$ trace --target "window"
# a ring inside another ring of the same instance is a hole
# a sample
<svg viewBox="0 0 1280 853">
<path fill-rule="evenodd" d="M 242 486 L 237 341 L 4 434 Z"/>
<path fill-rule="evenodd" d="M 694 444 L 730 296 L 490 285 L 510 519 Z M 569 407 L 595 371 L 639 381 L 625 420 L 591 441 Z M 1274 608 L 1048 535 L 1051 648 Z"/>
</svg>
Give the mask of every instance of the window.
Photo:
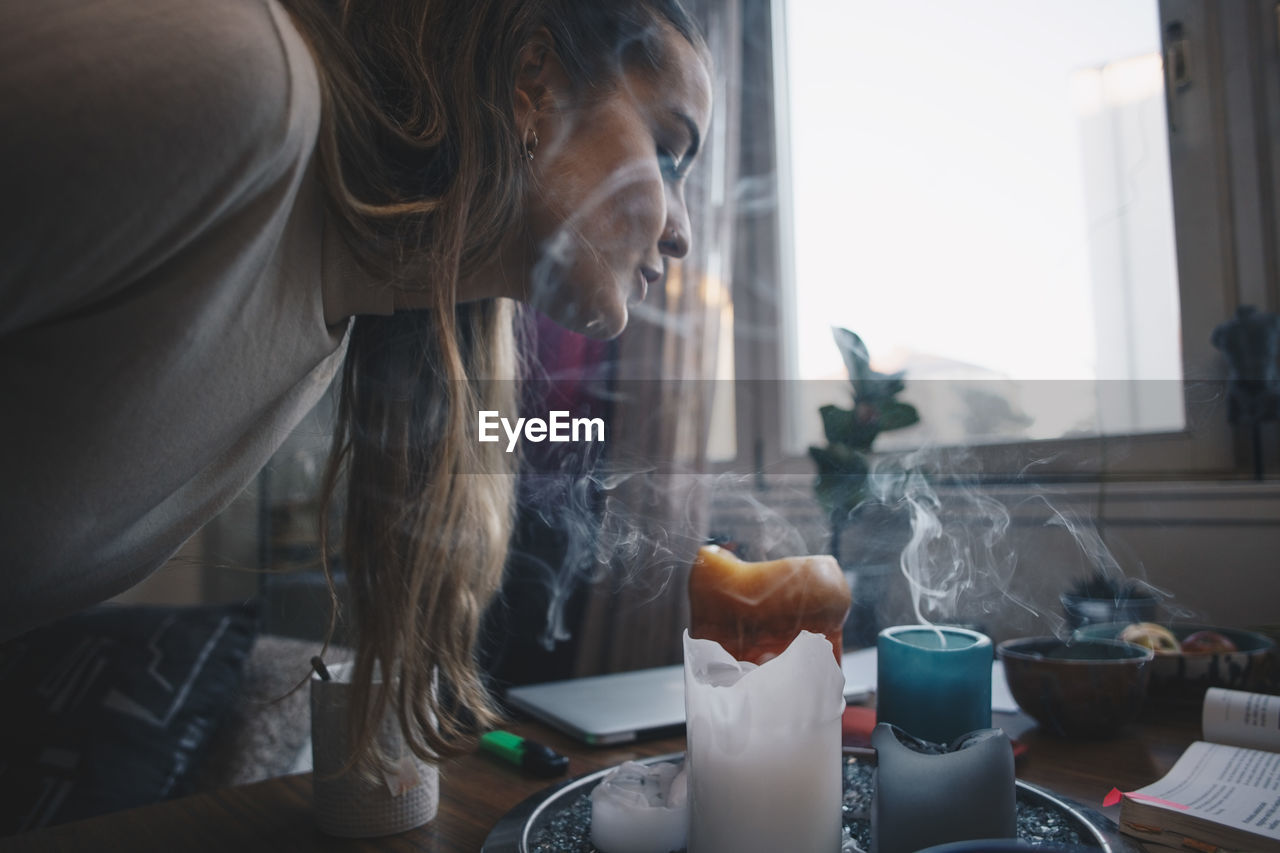
<svg viewBox="0 0 1280 853">
<path fill-rule="evenodd" d="M 1263 62 L 1238 62 L 1239 37 L 1268 22 L 1262 5 L 1221 6 L 1174 0 L 1092 0 L 1068 6 L 1006 2 L 774 0 L 772 11 L 773 114 L 776 120 L 776 288 L 735 286 L 736 348 L 758 353 L 735 361 L 738 378 L 783 379 L 738 397 L 736 443 L 775 469 L 804 470 L 804 447 L 821 441 L 820 404 L 848 405 L 848 385 L 829 327 L 845 326 L 863 336 L 879 371 L 906 370 L 905 400 L 921 407 L 921 425 L 881 436 L 877 450 L 927 445 L 986 445 L 979 457 L 1020 466 L 1032 458 L 1044 460 L 1041 472 L 1069 476 L 1235 475 L 1244 469 L 1225 419 L 1222 358 L 1209 344 L 1212 329 L 1244 302 L 1269 307 L 1273 285 L 1244 282 L 1243 269 L 1274 266 L 1274 237 L 1240 224 L 1274 222 L 1269 193 L 1232 191 L 1271 180 L 1268 150 L 1257 143 Z"/>
</svg>

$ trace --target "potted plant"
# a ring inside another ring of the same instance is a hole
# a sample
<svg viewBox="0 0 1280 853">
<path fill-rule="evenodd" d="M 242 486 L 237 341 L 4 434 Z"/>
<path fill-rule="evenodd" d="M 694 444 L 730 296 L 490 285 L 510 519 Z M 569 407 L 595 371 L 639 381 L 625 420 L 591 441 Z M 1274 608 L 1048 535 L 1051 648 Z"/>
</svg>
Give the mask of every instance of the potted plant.
<svg viewBox="0 0 1280 853">
<path fill-rule="evenodd" d="M 1101 569 L 1086 577 L 1076 581 L 1068 591 L 1059 596 L 1069 627 L 1074 629 L 1090 623 L 1111 622 L 1147 622 L 1156 619 L 1157 600 L 1148 587 L 1139 581 L 1118 578 Z"/>
<path fill-rule="evenodd" d="M 906 428 L 920 421 L 915 407 L 896 398 L 905 389 L 904 373 L 883 374 L 872 370 L 867 348 L 858 335 L 847 329 L 833 328 L 833 334 L 847 369 L 852 391 L 852 407 L 826 405 L 819 409 L 827 442 L 826 447 L 811 446 L 808 451 L 817 469 L 814 493 L 831 521 L 830 553 L 840 561 L 855 588 L 854 603 L 845 631 L 846 648 L 873 643 L 877 629 L 875 611 L 883 584 L 866 583 L 895 565 L 911 531 L 900 509 L 874 497 L 870 482 L 873 446 L 880 433 Z M 875 535 L 859 537 L 859 553 L 844 554 L 842 533 L 854 521 Z"/>
</svg>

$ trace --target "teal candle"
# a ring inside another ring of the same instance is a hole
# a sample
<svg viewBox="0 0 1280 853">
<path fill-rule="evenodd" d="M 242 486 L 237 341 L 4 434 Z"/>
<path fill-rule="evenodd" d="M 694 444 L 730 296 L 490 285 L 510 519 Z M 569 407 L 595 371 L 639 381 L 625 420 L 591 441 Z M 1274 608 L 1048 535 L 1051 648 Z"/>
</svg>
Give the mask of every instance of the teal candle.
<svg viewBox="0 0 1280 853">
<path fill-rule="evenodd" d="M 978 632 L 962 628 L 913 625 L 887 628 L 880 632 L 877 642 L 877 721 L 895 725 L 918 738 L 939 743 L 948 743 L 964 733 L 991 727 L 991 677 L 993 650 L 990 638 Z"/>
</svg>

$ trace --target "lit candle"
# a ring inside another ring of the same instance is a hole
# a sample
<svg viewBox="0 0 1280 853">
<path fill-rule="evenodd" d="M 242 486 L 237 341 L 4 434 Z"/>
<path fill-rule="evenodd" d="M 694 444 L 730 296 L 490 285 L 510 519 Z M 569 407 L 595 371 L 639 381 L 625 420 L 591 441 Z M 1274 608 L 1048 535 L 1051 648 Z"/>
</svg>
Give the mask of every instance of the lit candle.
<svg viewBox="0 0 1280 853">
<path fill-rule="evenodd" d="M 760 666 L 737 660 L 715 642 L 684 636 L 689 788 L 689 853 L 831 853 L 840 849 L 842 788 L 841 717 L 844 708 L 842 671 L 833 659 L 831 643 L 818 634 L 803 630 L 781 654 Z"/>
<path fill-rule="evenodd" d="M 851 601 L 850 588 L 835 558 L 824 555 L 795 557 L 763 562 L 745 562 L 730 551 L 715 546 L 701 547 L 691 569 L 689 582 L 690 636 L 716 641 L 735 659 L 760 664 L 782 653 L 802 629 L 824 635 L 830 641 L 837 662 L 842 650 L 841 634 Z"/>
<path fill-rule="evenodd" d="M 991 641 L 986 635 L 967 629 L 921 625 L 888 627 L 879 634 L 877 645 L 877 720 L 895 725 L 917 738 L 944 744 L 965 733 L 990 727 L 993 649 Z"/>
</svg>

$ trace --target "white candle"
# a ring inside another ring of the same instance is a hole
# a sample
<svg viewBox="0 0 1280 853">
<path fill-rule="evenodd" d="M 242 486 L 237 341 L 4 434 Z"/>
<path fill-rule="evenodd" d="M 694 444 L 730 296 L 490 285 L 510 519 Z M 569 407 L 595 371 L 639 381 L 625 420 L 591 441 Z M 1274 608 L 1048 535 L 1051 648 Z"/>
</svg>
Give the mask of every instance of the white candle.
<svg viewBox="0 0 1280 853">
<path fill-rule="evenodd" d="M 690 816 L 688 853 L 835 853 L 841 846 L 842 765 L 840 720 L 844 708 L 842 672 L 834 657 L 831 643 L 819 634 L 803 631 L 781 655 L 759 666 L 734 660 L 717 642 L 684 637 Z"/>
</svg>

